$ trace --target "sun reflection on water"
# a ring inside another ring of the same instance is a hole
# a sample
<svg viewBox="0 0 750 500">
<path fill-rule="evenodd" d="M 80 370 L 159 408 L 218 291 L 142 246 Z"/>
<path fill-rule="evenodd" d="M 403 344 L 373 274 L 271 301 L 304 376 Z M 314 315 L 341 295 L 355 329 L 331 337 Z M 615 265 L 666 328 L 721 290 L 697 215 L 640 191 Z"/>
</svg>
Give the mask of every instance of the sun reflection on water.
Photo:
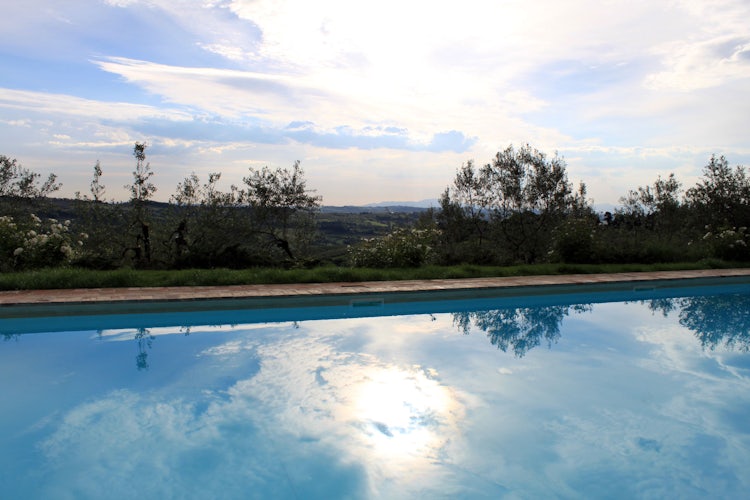
<svg viewBox="0 0 750 500">
<path fill-rule="evenodd" d="M 379 457 L 398 462 L 403 461 L 413 462 L 422 459 L 434 458 L 455 430 L 459 405 L 451 390 L 436 379 L 436 372 L 418 367 L 408 370 L 397 367 L 372 368 L 355 390 L 351 409 L 353 418 L 361 425 L 364 439 L 371 451 Z"/>
</svg>

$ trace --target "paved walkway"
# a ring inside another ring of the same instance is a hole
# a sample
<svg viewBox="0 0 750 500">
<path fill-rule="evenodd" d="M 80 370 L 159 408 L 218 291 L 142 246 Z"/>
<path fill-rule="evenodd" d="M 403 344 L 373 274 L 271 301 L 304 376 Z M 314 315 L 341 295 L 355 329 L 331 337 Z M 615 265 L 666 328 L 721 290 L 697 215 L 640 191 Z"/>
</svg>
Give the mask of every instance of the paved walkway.
<svg viewBox="0 0 750 500">
<path fill-rule="evenodd" d="M 559 285 L 579 285 L 603 283 L 640 282 L 660 280 L 702 279 L 750 276 L 750 269 L 722 269 L 718 270 L 699 270 L 605 274 L 587 274 L 460 279 L 415 280 L 371 282 L 256 285 L 131 288 L 10 291 L 0 292 L 0 307 L 39 304 L 88 304 L 110 302 L 134 302 L 255 298 L 292 297 L 324 295 L 348 295 L 370 293 L 408 292 L 502 288 Z"/>
</svg>

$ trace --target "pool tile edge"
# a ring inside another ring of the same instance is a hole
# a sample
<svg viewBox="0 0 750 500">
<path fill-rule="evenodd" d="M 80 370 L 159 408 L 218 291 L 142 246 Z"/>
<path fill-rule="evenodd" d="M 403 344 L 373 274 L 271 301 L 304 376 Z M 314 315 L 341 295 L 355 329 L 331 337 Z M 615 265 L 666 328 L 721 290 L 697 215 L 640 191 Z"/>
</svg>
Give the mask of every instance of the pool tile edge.
<svg viewBox="0 0 750 500">
<path fill-rule="evenodd" d="M 102 303 L 161 302 L 220 299 L 276 298 L 331 295 L 349 295 L 482 289 L 491 289 L 564 285 L 591 285 L 595 284 L 673 280 L 688 280 L 712 278 L 750 277 L 750 268 L 721 269 L 593 274 L 550 275 L 511 277 L 390 281 L 288 284 L 216 286 L 81 289 L 0 291 L 0 310 L 6 306 Z"/>
</svg>

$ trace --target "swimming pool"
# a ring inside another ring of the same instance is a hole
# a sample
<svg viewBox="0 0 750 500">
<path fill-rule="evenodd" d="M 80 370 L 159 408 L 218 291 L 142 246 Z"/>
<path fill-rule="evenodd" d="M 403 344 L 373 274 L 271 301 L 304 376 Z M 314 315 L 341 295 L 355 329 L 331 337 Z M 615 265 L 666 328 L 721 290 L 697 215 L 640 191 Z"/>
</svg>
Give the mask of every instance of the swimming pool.
<svg viewBox="0 0 750 500">
<path fill-rule="evenodd" d="M 279 301 L 229 301 L 64 308 L 2 310 L 0 352 L 0 490 L 6 498 L 552 498 L 706 498 L 739 498 L 747 493 L 750 481 L 750 281 L 738 279 L 705 286 L 676 282 L 582 288 L 472 291 L 449 294 L 364 295 Z"/>
</svg>

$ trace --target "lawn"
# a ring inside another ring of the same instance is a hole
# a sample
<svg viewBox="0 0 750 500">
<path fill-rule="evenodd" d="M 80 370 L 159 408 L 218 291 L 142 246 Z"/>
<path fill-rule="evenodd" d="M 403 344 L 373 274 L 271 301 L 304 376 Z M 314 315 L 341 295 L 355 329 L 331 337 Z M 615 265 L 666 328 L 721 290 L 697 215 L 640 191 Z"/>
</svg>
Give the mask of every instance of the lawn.
<svg viewBox="0 0 750 500">
<path fill-rule="evenodd" d="M 108 271 L 99 271 L 71 268 L 58 268 L 0 274 L 0 290 L 17 290 L 86 288 L 181 286 L 302 283 L 352 282 L 471 278 L 534 275 L 585 274 L 607 273 L 747 267 L 742 264 L 711 259 L 689 263 L 651 264 L 542 264 L 501 267 L 469 265 L 445 266 L 427 266 L 403 269 L 377 269 L 328 266 L 306 269 L 255 268 L 240 270 L 223 269 L 145 270 L 123 269 Z"/>
</svg>

